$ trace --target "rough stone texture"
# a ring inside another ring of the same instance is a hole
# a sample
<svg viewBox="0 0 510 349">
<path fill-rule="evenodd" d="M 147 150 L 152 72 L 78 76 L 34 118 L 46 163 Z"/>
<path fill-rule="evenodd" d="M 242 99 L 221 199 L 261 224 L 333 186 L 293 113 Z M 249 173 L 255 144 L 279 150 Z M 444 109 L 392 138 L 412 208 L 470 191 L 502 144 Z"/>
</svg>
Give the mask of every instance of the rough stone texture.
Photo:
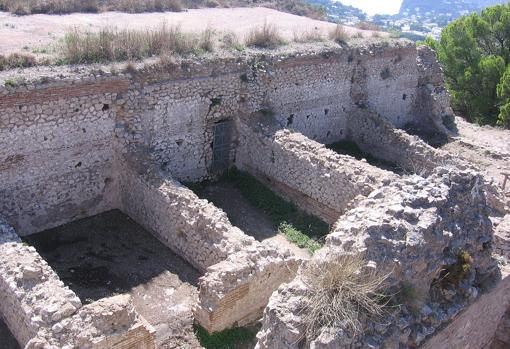
<svg viewBox="0 0 510 349">
<path fill-rule="evenodd" d="M 297 203 L 303 210 L 320 217 L 327 222 L 333 224 L 355 198 L 366 196 L 377 187 L 383 184 L 387 184 L 396 177 L 394 174 L 377 168 L 365 162 L 361 162 L 349 156 L 339 154 L 297 132 L 286 130 L 280 130 L 264 115 L 252 116 L 239 121 L 239 144 L 236 156 L 236 164 L 242 169 L 246 170 L 270 185 L 273 189 L 292 201 Z M 295 197 L 297 191 L 302 196 Z"/>
<path fill-rule="evenodd" d="M 281 252 L 275 247 L 267 246 L 257 242 L 230 223 L 225 213 L 207 201 L 199 199 L 194 193 L 155 167 L 153 162 L 140 153 L 131 153 L 123 168 L 124 175 L 121 184 L 123 210 L 138 222 L 143 225 L 164 243 L 198 269 L 208 273 L 200 280 L 199 300 L 195 312 L 196 319 L 203 327 L 212 332 L 247 323 L 260 317 L 270 295 L 280 284 L 288 281 L 294 277 L 299 262 L 286 251 Z"/>
<path fill-rule="evenodd" d="M 148 324 L 138 316 L 134 309 L 129 295 L 120 295 L 103 299 L 82 307 L 75 315 L 56 323 L 50 328 L 42 328 L 36 337 L 27 344 L 26 349 L 55 349 L 62 348 L 121 349 L 133 348 L 142 349 L 155 349 L 153 330 L 147 330 Z"/>
<path fill-rule="evenodd" d="M 279 131 L 264 137 L 248 135 L 237 154 L 235 128 L 222 150 L 229 166 L 235 160 L 258 169 L 264 176 L 275 178 L 282 191 L 332 223 L 358 195 L 366 196 L 379 185 L 394 180 L 394 175 L 329 151 L 309 139 L 329 143 L 346 138 L 349 114 L 356 108 L 369 108 L 397 127 L 426 124 L 444 117 L 443 98 L 437 67 L 432 58 L 407 41 L 390 41 L 350 47 L 326 48 L 304 52 L 261 53 L 244 57 L 206 58 L 168 66 L 149 66 L 136 73 L 105 74 L 101 71 L 70 72 L 58 67 L 54 77 L 12 87 L 0 87 L 0 211 L 22 236 L 115 208 L 120 208 L 158 237 L 164 243 L 200 270 L 210 270 L 203 280 L 199 309 L 216 315 L 203 322 L 210 328 L 222 328 L 257 317 L 272 291 L 282 282 L 290 279 L 297 262 L 283 253 L 259 244 L 231 225 L 224 213 L 196 196 L 177 181 L 210 179 L 218 174 L 214 167 L 218 121 L 237 120 L 240 115 L 273 114 L 279 129 L 291 128 L 300 132 Z M 59 304 L 52 314 L 31 316 L 32 307 L 26 307 L 27 315 L 11 321 L 19 321 L 20 341 L 24 343 L 36 334 L 32 321 L 46 321 L 44 316 L 56 316 L 32 344 L 35 348 L 45 341 L 64 348 L 60 340 L 107 346 L 123 345 L 104 341 L 103 334 L 110 338 L 137 332 L 138 317 L 125 300 L 116 300 L 81 309 L 51 270 L 42 267 L 28 273 L 45 279 L 37 287 L 55 286 L 57 291 L 43 289 L 44 297 L 58 297 L 55 301 L 44 300 L 45 304 Z M 16 242 L 0 245 L 16 255 L 5 262 L 5 276 L 20 282 L 11 289 L 8 282 L 0 290 L 10 290 L 8 305 L 5 312 L 14 311 L 36 298 L 24 296 L 25 282 L 18 259 L 45 265 L 34 251 Z M 110 308 L 117 320 L 102 333 L 96 331 L 100 318 L 94 312 Z M 75 334 L 78 328 L 87 328 L 87 337 L 57 335 L 61 330 L 58 324 Z M 254 155 L 247 155 L 255 142 L 261 142 L 260 165 Z M 82 315 L 91 321 L 79 324 Z M 225 306 L 232 299 L 237 300 L 230 308 Z M 62 322 L 72 318 L 69 328 Z M 230 273 L 218 272 L 224 266 Z M 264 268 L 254 268 L 259 262 Z"/>
<path fill-rule="evenodd" d="M 112 195 L 113 175 L 112 160 L 114 150 L 112 146 L 115 110 L 113 103 L 119 91 L 126 88 L 126 82 L 116 79 L 107 81 L 83 82 L 70 82 L 41 87 L 37 89 L 0 96 L 0 183 L 0 205 L 2 213 L 22 236 L 56 226 L 81 217 L 95 214 L 113 207 L 115 199 Z"/>
<path fill-rule="evenodd" d="M 367 109 L 356 108 L 351 114 L 348 119 L 348 138 L 356 143 L 363 151 L 372 155 L 377 158 L 393 163 L 405 170 L 412 173 L 417 173 L 423 175 L 428 175 L 438 166 L 443 166 L 453 162 L 451 156 L 445 152 L 432 147 L 416 136 L 410 135 L 404 131 L 395 129 L 391 123 L 382 116 Z"/>
<path fill-rule="evenodd" d="M 89 348 L 103 349 L 136 347 L 142 349 L 154 349 L 153 331 L 134 310 L 129 296 L 120 296 L 102 300 L 83 307 L 81 302 L 74 292 L 64 285 L 57 275 L 40 256 L 33 247 L 24 245 L 13 229 L 4 220 L 0 218 L 0 299 L 0 314 L 20 344 L 28 349 Z"/>
<path fill-rule="evenodd" d="M 231 225 L 225 213 L 207 201 L 201 199 L 190 190 L 157 168 L 150 160 L 145 159 L 143 154 L 131 154 L 123 169 L 123 177 L 121 183 L 122 210 L 156 236 L 163 243 L 185 259 L 199 270 L 204 272 L 210 266 L 220 262 L 230 255 L 246 247 L 255 243 L 254 239 L 246 235 L 239 229 Z"/>
<path fill-rule="evenodd" d="M 14 87 L 0 87 L 0 205 L 2 213 L 22 236 L 118 207 L 115 155 L 119 145 L 140 144 L 151 149 L 151 156 L 178 180 L 201 180 L 216 174 L 211 171 L 215 123 L 260 110 L 271 110 L 280 124 L 297 130 L 312 139 L 327 143 L 345 138 L 347 117 L 354 106 L 365 105 L 387 118 L 395 126 L 402 127 L 410 122 L 417 124 L 430 122 L 415 115 L 413 106 L 420 97 L 422 74 L 429 76 L 418 68 L 418 51 L 413 44 L 405 41 L 391 41 L 336 49 L 326 48 L 301 54 L 296 52 L 215 59 L 208 58 L 203 61 L 186 61 L 171 67 L 148 67 L 143 71 L 132 75 L 95 72 L 72 73 L 63 68 L 60 75 Z"/>
<path fill-rule="evenodd" d="M 418 55 L 417 60 L 417 65 L 420 76 L 416 95 L 414 100 L 413 113 L 417 119 L 422 121 L 416 124 L 414 120 L 410 123 L 424 131 L 433 132 L 439 131 L 449 135 L 449 130 L 444 126 L 454 119 L 454 113 L 451 107 L 450 98 L 446 89 L 441 67 L 433 49 L 426 45 L 422 45 L 417 48 Z M 430 123 L 424 121 L 428 119 Z"/>
<path fill-rule="evenodd" d="M 200 302 L 194 310 L 195 318 L 208 332 L 217 332 L 233 326 L 243 326 L 260 318 L 270 296 L 280 285 L 293 279 L 295 275 L 300 262 L 287 251 L 283 253 L 279 252 L 277 246 L 269 246 L 262 243 L 249 247 L 235 254 L 230 255 L 228 259 L 209 268 L 207 274 L 200 279 Z"/>
<path fill-rule="evenodd" d="M 494 241 L 494 247 L 495 253 L 499 255 L 504 257 L 510 261 L 510 214 L 507 214 L 501 221 L 498 225 L 495 232 Z"/>
<path fill-rule="evenodd" d="M 463 312 L 456 317 L 453 322 L 428 341 L 421 347 L 424 349 L 431 349 L 447 347 L 454 348 L 485 349 L 483 348 L 500 349 L 508 348 L 510 342 L 509 333 L 509 311 L 505 312 L 506 309 L 510 309 L 510 271 L 508 268 L 503 271 L 503 280 L 492 290 L 486 294 L 484 294 L 473 304 Z"/>
<path fill-rule="evenodd" d="M 486 276 L 495 273 L 495 264 L 491 257 L 492 228 L 483 191 L 483 180 L 477 173 L 439 168 L 428 178 L 413 176 L 405 178 L 373 192 L 355 208 L 341 217 L 326 241 L 326 246 L 313 257 L 317 260 L 326 260 L 335 253 L 356 253 L 364 256 L 369 266 L 381 271 L 392 271 L 387 285 L 397 293 L 404 284 L 426 293 L 417 300 L 418 311 L 413 312 L 407 304 L 387 318 L 383 327 L 367 321 L 362 337 L 354 337 L 345 329 L 325 329 L 325 333 L 309 344 L 314 348 L 349 348 L 370 345 L 395 348 L 417 347 L 443 325 L 448 323 L 463 309 L 473 301 L 482 290 L 477 286 Z M 259 349 L 298 348 L 303 325 L 298 310 L 302 308 L 307 290 L 300 273 L 290 285 L 282 286 L 270 301 L 265 313 L 262 330 L 259 334 Z M 473 261 L 466 277 L 459 283 L 440 284 L 436 281 L 443 277 L 441 271 L 458 264 L 457 254 L 462 251 L 468 252 Z"/>
<path fill-rule="evenodd" d="M 34 248 L 23 244 L 13 229 L 0 217 L 0 299 L 0 312 L 10 330 L 18 341 L 23 346 L 36 335 L 40 328 L 50 328 L 57 322 L 74 314 L 81 306 L 81 301 L 69 288 L 65 287 L 56 274 L 39 255 Z"/>
<path fill-rule="evenodd" d="M 510 347 L 510 304 L 508 309 L 503 316 L 498 326 L 497 326 L 495 335 L 491 344 L 490 349 L 504 349 Z M 501 309 L 501 304 L 497 303 L 498 305 L 497 310 Z M 483 309 L 484 313 L 487 309 Z M 509 293 L 508 289 L 506 292 Z"/>
</svg>

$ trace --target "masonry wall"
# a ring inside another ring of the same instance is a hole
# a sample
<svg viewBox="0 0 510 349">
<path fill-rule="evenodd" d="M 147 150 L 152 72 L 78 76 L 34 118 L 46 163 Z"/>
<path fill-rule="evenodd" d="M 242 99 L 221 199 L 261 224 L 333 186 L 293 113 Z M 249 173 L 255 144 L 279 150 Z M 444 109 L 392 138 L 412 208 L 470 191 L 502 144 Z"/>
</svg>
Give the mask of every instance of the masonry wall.
<svg viewBox="0 0 510 349">
<path fill-rule="evenodd" d="M 359 106 L 371 108 L 390 120 L 393 125 L 400 128 L 411 123 L 421 123 L 414 115 L 415 106 L 421 96 L 417 95 L 420 77 L 417 65 L 417 51 L 413 44 L 402 42 L 397 44 L 381 44 L 377 46 L 347 50 L 338 55 L 306 56 L 282 61 L 271 67 L 265 67 L 271 74 L 263 79 L 267 91 L 263 101 L 267 108 L 274 112 L 276 118 L 282 126 L 295 129 L 311 139 L 324 143 L 331 143 L 346 138 L 346 123 L 352 109 Z M 427 105 L 431 110 L 433 102 L 427 100 Z M 421 114 L 420 118 L 425 119 L 430 115 Z"/>
<path fill-rule="evenodd" d="M 225 213 L 210 203 L 197 197 L 192 191 L 162 172 L 141 154 L 131 154 L 122 168 L 123 176 L 120 186 L 121 190 L 121 206 L 123 211 L 153 234 L 163 243 L 185 259 L 203 273 L 210 266 L 226 259 L 228 255 L 234 253 L 255 242 L 253 238 L 247 236 L 239 229 L 231 225 Z"/>
<path fill-rule="evenodd" d="M 325 49 L 315 53 L 272 55 L 216 59 L 147 68 L 135 73 L 106 74 L 92 71 L 82 73 L 62 72 L 63 80 L 47 79 L 18 87 L 0 88 L 0 210 L 22 236 L 118 207 L 118 186 L 120 173 L 117 167 L 116 154 L 131 145 L 147 147 L 154 161 L 180 181 L 199 181 L 218 174 L 213 169 L 215 140 L 214 129 L 217 122 L 260 111 L 273 114 L 281 128 L 288 127 L 323 143 L 333 142 L 346 137 L 347 118 L 353 106 L 369 106 L 400 128 L 409 122 L 428 123 L 428 115 L 422 113 L 415 119 L 416 100 L 425 99 L 414 92 L 423 91 L 422 70 L 418 69 L 418 52 L 413 44 L 403 41 L 391 41 L 350 48 Z M 233 163 L 237 141 L 235 132 L 227 143 L 227 162 Z M 432 106 L 435 101 L 426 99 L 422 106 Z"/>
<path fill-rule="evenodd" d="M 229 256 L 226 260 L 225 260 L 209 268 L 207 273 L 200 280 L 199 301 L 194 310 L 195 320 L 209 332 L 218 332 L 229 328 L 242 326 L 252 323 L 262 317 L 263 311 L 266 306 L 271 295 L 281 285 L 292 280 L 295 276 L 301 261 L 287 251 L 280 251 L 277 246 L 271 246 L 261 243 L 257 243 Z"/>
<path fill-rule="evenodd" d="M 422 175 L 428 175 L 438 166 L 450 164 L 454 161 L 448 153 L 434 148 L 429 145 L 416 136 L 412 136 L 405 132 L 394 128 L 389 121 L 379 114 L 368 109 L 355 108 L 352 112 L 348 119 L 348 127 L 347 138 L 353 141 L 366 153 L 370 154 L 378 159 L 384 160 L 396 165 L 406 171 L 412 173 L 416 173 Z"/>
<path fill-rule="evenodd" d="M 348 156 L 338 154 L 328 149 L 323 145 L 312 140 L 299 133 L 286 130 L 275 131 L 272 123 L 264 124 L 255 114 L 239 121 L 239 145 L 236 157 L 238 166 L 265 182 L 273 189 L 290 201 L 294 202 L 304 210 L 321 218 L 332 225 L 358 195 L 362 197 L 368 195 L 377 187 L 392 180 L 395 175 Z"/>
<path fill-rule="evenodd" d="M 119 91 L 127 88 L 126 81 L 115 79 L 104 81 L 68 82 L 46 86 L 39 86 L 28 91 L 21 91 L 0 95 L 0 211 L 21 235 L 33 233 L 112 208 L 115 200 L 112 189 L 114 184 L 112 159 L 114 154 L 113 139 L 115 108 L 114 101 Z"/>
</svg>

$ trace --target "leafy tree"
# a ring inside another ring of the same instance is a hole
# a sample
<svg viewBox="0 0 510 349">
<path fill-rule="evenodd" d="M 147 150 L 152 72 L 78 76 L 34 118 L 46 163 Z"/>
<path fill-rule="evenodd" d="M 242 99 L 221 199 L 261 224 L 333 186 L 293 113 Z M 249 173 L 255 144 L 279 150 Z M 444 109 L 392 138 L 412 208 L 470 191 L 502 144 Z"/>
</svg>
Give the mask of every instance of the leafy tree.
<svg viewBox="0 0 510 349">
<path fill-rule="evenodd" d="M 423 42 L 436 50 L 444 71 L 448 88 L 451 94 L 454 107 L 470 119 L 485 124 L 498 124 L 510 128 L 510 4 L 488 7 L 479 14 L 475 13 L 461 18 L 451 23 L 444 29 L 438 42 L 428 38 Z"/>
<path fill-rule="evenodd" d="M 510 128 L 510 65 L 508 65 L 504 74 L 500 82 L 497 87 L 497 95 L 502 101 L 500 108 L 500 111 L 498 119 L 498 124 L 506 128 Z"/>
</svg>

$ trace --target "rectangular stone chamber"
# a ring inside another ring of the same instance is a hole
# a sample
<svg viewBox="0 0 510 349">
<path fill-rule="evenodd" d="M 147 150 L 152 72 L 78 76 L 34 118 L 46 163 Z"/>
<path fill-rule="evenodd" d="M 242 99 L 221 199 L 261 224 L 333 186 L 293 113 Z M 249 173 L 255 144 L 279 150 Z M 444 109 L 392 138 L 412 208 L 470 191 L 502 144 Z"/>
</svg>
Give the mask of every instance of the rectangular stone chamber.
<svg viewBox="0 0 510 349">
<path fill-rule="evenodd" d="M 84 305 L 108 297 L 121 294 L 130 294 L 135 310 L 149 322 L 156 330 L 156 342 L 161 343 L 186 329 L 191 331 L 192 321 L 191 308 L 197 300 L 197 283 L 201 273 L 159 241 L 129 217 L 118 210 L 111 210 L 98 215 L 80 220 L 24 237 L 24 242 L 34 246 L 38 252 L 55 271 L 63 282 L 81 299 Z"/>
</svg>

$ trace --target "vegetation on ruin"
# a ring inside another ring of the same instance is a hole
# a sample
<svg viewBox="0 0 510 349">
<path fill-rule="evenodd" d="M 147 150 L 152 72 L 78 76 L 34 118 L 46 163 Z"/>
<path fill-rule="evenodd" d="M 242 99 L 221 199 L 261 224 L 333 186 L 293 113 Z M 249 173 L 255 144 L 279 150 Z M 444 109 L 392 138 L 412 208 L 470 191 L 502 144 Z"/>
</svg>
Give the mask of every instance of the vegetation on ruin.
<svg viewBox="0 0 510 349">
<path fill-rule="evenodd" d="M 270 217 L 273 222 L 278 228 L 279 232 L 286 236 L 288 240 L 304 248 L 308 248 L 312 253 L 322 247 L 321 240 L 328 234 L 329 230 L 328 225 L 319 219 L 300 210 L 293 204 L 283 199 L 254 177 L 247 173 L 233 168 L 223 177 L 228 181 L 234 184 L 241 192 L 244 197 L 255 207 L 260 209 Z"/>
<path fill-rule="evenodd" d="M 24 15 L 41 13 L 50 14 L 63 14 L 79 12 L 93 13 L 107 11 L 119 11 L 132 13 L 153 12 L 168 11 L 179 12 L 186 8 L 227 7 L 264 6 L 273 8 L 277 10 L 316 19 L 325 19 L 325 11 L 323 7 L 318 5 L 310 4 L 303 0 L 278 0 L 265 3 L 263 2 L 253 2 L 245 0 L 0 0 L 0 11 L 5 11 L 20 15 Z"/>
<path fill-rule="evenodd" d="M 253 28 L 248 34 L 246 38 L 246 46 L 252 46 L 262 48 L 274 48 L 285 44 L 285 41 L 281 35 L 277 28 L 274 24 L 265 22 L 262 27 Z"/>
<path fill-rule="evenodd" d="M 291 242 L 302 248 L 307 248 L 312 254 L 323 246 L 322 240 L 329 233 L 329 226 L 321 220 L 300 210 L 293 204 L 283 199 L 258 180 L 249 174 L 233 167 L 218 180 L 233 184 L 250 204 L 264 212 L 278 229 L 278 232 L 282 234 Z M 186 183 L 186 186 L 199 195 L 207 185 L 205 181 L 201 183 Z"/>
<path fill-rule="evenodd" d="M 303 280 L 306 284 L 308 291 L 305 297 L 305 306 L 301 313 L 305 326 L 304 335 L 308 341 L 315 339 L 324 328 L 336 328 L 348 330 L 354 334 L 361 333 L 363 327 L 361 322 L 363 318 L 376 318 L 384 315 L 389 297 L 384 294 L 385 282 L 390 274 L 381 274 L 374 269 L 366 267 L 366 261 L 361 256 L 336 254 L 330 256 L 325 260 L 311 260 L 303 269 Z"/>
<path fill-rule="evenodd" d="M 443 287 L 449 285 L 457 285 L 465 279 L 469 275 L 473 261 L 473 259 L 469 253 L 464 250 L 462 250 L 457 253 L 457 262 L 443 270 L 441 275 L 440 282 Z"/>
<path fill-rule="evenodd" d="M 341 24 L 337 24 L 337 25 L 329 34 L 329 38 L 333 41 L 339 44 L 342 44 L 347 42 L 349 38 L 349 35 L 345 29 Z"/>
<path fill-rule="evenodd" d="M 449 24 L 443 31 L 439 42 L 429 38 L 424 42 L 437 50 L 438 56 L 443 68 L 448 88 L 452 96 L 452 101 L 455 109 L 465 115 L 468 119 L 483 124 L 496 124 L 510 129 L 510 4 L 488 7 L 479 14 L 475 13 L 461 18 Z"/>
<path fill-rule="evenodd" d="M 72 64 L 83 63 L 92 63 L 116 61 L 137 60 L 149 57 L 173 53 L 182 55 L 200 52 L 209 52 L 214 49 L 213 30 L 207 29 L 199 34 L 184 33 L 178 26 L 167 26 L 163 24 L 155 30 L 117 30 L 104 28 L 97 32 L 84 32 L 76 30 L 67 33 L 63 41 L 61 49 L 62 58 L 68 63 Z"/>
<path fill-rule="evenodd" d="M 29 67 L 36 65 L 36 60 L 34 56 L 27 54 L 14 53 L 6 56 L 0 54 L 0 71 L 4 70 Z"/>
<path fill-rule="evenodd" d="M 245 327 L 239 327 L 225 330 L 221 332 L 210 334 L 203 328 L 198 325 L 194 326 L 196 335 L 201 345 L 206 349 L 235 349 L 244 344 L 247 344 L 255 340 L 256 335 L 259 329 L 254 327 L 249 328 Z"/>
<path fill-rule="evenodd" d="M 279 226 L 279 232 L 286 236 L 287 240 L 301 248 L 306 248 L 312 253 L 318 250 L 322 247 L 322 244 L 317 241 L 313 239 L 290 224 L 286 223 L 281 223 Z"/>
</svg>

